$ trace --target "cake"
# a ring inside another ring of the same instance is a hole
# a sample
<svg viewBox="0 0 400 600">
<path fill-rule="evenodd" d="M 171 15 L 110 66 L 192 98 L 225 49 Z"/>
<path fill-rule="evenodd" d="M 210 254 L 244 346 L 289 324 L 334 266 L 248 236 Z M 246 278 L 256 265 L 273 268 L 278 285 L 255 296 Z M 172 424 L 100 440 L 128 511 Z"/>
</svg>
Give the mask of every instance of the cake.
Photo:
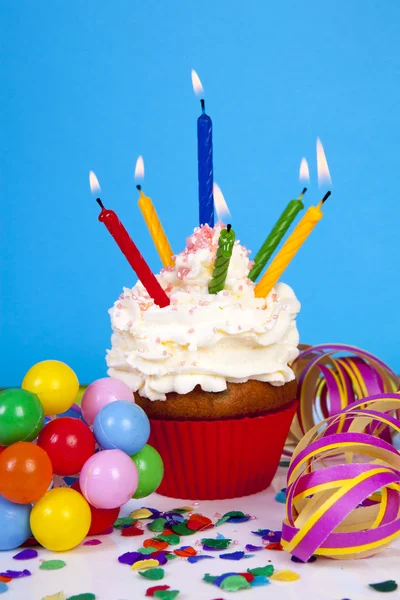
<svg viewBox="0 0 400 600">
<path fill-rule="evenodd" d="M 219 222 L 212 228 L 206 225 L 195 229 L 183 251 L 174 257 L 174 265 L 163 269 L 157 278 L 170 299 L 170 306 L 158 308 L 139 281 L 132 289 L 126 288 L 110 310 L 112 329 L 112 347 L 107 354 L 108 375 L 123 381 L 136 395 L 136 402 L 145 410 L 151 421 L 152 431 L 150 443 L 158 449 L 164 459 L 166 475 L 159 491 L 167 495 L 193 499 L 234 497 L 256 492 L 267 487 L 276 471 L 281 453 L 296 407 L 296 380 L 290 365 L 297 356 L 299 339 L 296 321 L 300 306 L 291 288 L 283 283 L 278 283 L 265 298 L 255 298 L 254 283 L 247 277 L 252 265 L 248 251 L 239 241 L 235 242 L 223 291 L 211 295 L 208 291 L 221 229 L 226 226 Z"/>
</svg>

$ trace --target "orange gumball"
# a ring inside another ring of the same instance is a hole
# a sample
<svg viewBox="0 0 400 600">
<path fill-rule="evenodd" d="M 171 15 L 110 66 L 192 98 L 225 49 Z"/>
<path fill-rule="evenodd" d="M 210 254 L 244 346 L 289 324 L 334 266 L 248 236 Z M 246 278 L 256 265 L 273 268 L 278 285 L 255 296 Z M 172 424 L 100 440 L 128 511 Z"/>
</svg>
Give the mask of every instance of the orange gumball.
<svg viewBox="0 0 400 600">
<path fill-rule="evenodd" d="M 51 461 L 46 452 L 40 447 L 32 443 L 26 442 L 18 442 L 4 449 L 0 455 L 0 495 L 12 502 L 22 504 L 27 504 L 35 502 L 45 494 L 51 483 L 53 474 Z"/>
</svg>

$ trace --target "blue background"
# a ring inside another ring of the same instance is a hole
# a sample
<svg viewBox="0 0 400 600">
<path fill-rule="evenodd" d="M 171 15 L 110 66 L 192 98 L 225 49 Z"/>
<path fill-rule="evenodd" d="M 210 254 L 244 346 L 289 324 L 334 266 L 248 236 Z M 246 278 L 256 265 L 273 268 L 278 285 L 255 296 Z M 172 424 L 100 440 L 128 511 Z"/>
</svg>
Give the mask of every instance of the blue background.
<svg viewBox="0 0 400 600">
<path fill-rule="evenodd" d="M 163 0 L 99 2 L 50 0 L 10 2 L 1 4 L 1 169 L 0 195 L 1 307 L 1 385 L 18 385 L 27 369 L 37 361 L 52 357 L 70 363 L 83 383 L 105 375 L 105 349 L 111 345 L 108 310 L 124 285 L 132 286 L 136 279 L 106 229 L 97 221 L 98 209 L 88 189 L 88 170 L 93 169 L 101 182 L 103 203 L 116 211 L 155 271 L 161 266 L 139 212 L 133 174 L 136 157 L 143 153 L 146 170 L 144 189 L 153 199 L 174 249 L 180 251 L 197 220 L 196 122 L 200 106 L 191 89 L 190 70 L 196 68 L 205 86 L 208 111 L 213 118 L 215 180 L 220 184 L 232 214 L 232 222 L 241 241 L 256 251 L 287 202 L 299 192 L 298 169 L 302 155 L 309 159 L 311 180 L 305 203 L 315 205 L 323 193 L 316 183 L 315 141 L 319 135 L 324 145 L 333 181 L 333 194 L 326 205 L 325 216 L 282 278 L 294 288 L 303 306 L 298 322 L 303 343 L 346 342 L 373 351 L 400 371 L 398 298 L 400 123 L 399 96 L 400 91 L 398 37 L 400 4 L 394 1 L 356 0 L 345 2 L 203 0 L 199 2 Z"/>
</svg>

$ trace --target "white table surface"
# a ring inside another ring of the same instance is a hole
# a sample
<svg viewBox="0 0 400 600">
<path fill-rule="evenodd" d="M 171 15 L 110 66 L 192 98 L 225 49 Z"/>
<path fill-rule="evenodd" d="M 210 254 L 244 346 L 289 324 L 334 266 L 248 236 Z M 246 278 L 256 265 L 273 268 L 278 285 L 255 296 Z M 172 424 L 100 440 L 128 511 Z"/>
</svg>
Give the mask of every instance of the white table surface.
<svg viewBox="0 0 400 600">
<path fill-rule="evenodd" d="M 367 584 L 393 579 L 400 583 L 400 541 L 395 542 L 390 548 L 372 558 L 355 561 L 341 561 L 319 558 L 315 563 L 299 564 L 292 562 L 289 555 L 284 552 L 263 550 L 256 552 L 253 558 L 236 561 L 218 559 L 219 552 L 215 552 L 216 559 L 191 564 L 181 557 L 164 565 L 165 577 L 160 581 L 150 581 L 133 572 L 129 566 L 118 562 L 117 557 L 127 551 L 133 551 L 141 546 L 143 540 L 153 536 L 152 532 L 139 537 L 122 537 L 116 529 L 113 534 L 104 536 L 92 536 L 102 540 L 102 544 L 97 546 L 80 546 L 66 553 L 53 553 L 38 547 L 39 557 L 25 561 L 12 560 L 15 551 L 0 553 L 0 571 L 30 569 L 32 576 L 13 580 L 8 585 L 10 589 L 1 596 L 6 600 L 40 600 L 47 595 L 63 591 L 66 597 L 90 591 L 96 595 L 96 600 L 134 600 L 145 597 L 146 590 L 155 585 L 168 585 L 181 591 L 178 600 L 199 599 L 233 598 L 238 594 L 240 598 L 272 600 L 364 600 L 381 598 L 382 594 L 370 588 Z M 285 486 L 285 468 L 280 468 L 271 487 L 267 491 L 246 498 L 210 502 L 202 501 L 195 507 L 195 511 L 213 519 L 216 513 L 223 514 L 230 510 L 241 510 L 257 518 L 241 524 L 226 523 L 215 529 L 206 532 L 206 536 L 215 537 L 218 532 L 239 542 L 224 552 L 244 549 L 245 544 L 261 545 L 261 538 L 250 533 L 259 528 L 280 529 L 285 507 L 274 499 L 275 493 Z M 300 574 L 301 579 L 293 583 L 273 582 L 266 586 L 230 593 L 202 581 L 205 572 L 216 575 L 231 571 L 237 572 L 268 564 L 269 559 L 277 570 L 289 569 Z M 120 516 L 126 516 L 133 510 L 142 506 L 153 507 L 163 511 L 185 505 L 194 505 L 191 501 L 171 499 L 154 494 L 144 500 L 132 501 L 122 508 Z M 40 560 L 61 559 L 67 563 L 65 568 L 55 571 L 39 571 Z M 182 545 L 191 545 L 200 550 L 194 543 L 205 536 L 205 532 L 182 538 Z M 400 589 L 383 596 L 391 599 L 400 598 Z"/>
</svg>

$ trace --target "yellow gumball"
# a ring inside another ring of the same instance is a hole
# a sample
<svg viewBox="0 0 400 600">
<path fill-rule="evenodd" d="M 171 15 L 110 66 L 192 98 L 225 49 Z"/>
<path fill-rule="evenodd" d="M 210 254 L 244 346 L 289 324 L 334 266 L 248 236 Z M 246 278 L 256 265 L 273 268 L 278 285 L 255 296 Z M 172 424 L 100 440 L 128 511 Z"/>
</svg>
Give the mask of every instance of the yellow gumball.
<svg viewBox="0 0 400 600">
<path fill-rule="evenodd" d="M 30 524 L 33 535 L 42 546 L 53 551 L 65 551 L 73 548 L 82 542 L 88 533 L 91 523 L 91 511 L 88 503 L 80 493 L 70 488 L 58 488 L 49 490 L 33 507 L 30 518 Z"/>
<path fill-rule="evenodd" d="M 62 362 L 54 360 L 46 360 L 36 364 L 26 373 L 21 386 L 24 389 L 37 394 L 42 404 L 45 415 L 52 415 L 61 414 L 68 410 L 77 398 L 79 387 L 78 378 L 72 369 L 66 364 Z"/>
</svg>

